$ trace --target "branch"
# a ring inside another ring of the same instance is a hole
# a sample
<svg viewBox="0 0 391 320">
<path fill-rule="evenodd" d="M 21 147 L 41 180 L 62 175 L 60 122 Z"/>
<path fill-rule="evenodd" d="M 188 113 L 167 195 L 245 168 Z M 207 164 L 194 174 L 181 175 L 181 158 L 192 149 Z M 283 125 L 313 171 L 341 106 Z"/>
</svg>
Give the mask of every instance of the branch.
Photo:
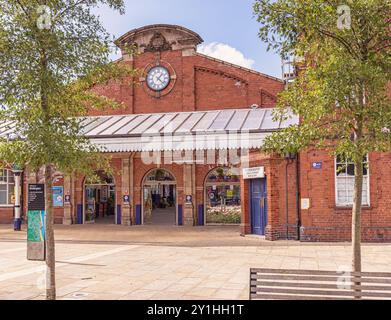
<svg viewBox="0 0 391 320">
<path fill-rule="evenodd" d="M 27 10 L 25 8 L 21 3 L 19 0 L 16 0 L 16 1 L 19 5 L 25 14 L 26 16 L 30 18 L 29 14 Z"/>
<path fill-rule="evenodd" d="M 317 28 L 316 28 L 320 33 L 326 36 L 330 37 L 339 42 L 347 49 L 350 54 L 350 55 L 354 56 L 359 59 L 361 58 L 356 54 L 356 53 L 351 50 L 351 47 L 347 41 L 333 33 L 329 31 Z"/>
<path fill-rule="evenodd" d="M 68 11 L 75 8 L 76 7 L 88 1 L 89 0 L 81 0 L 74 3 L 74 4 L 66 8 L 58 13 L 54 18 L 55 21 L 56 19 L 61 17 L 63 15 Z"/>
</svg>

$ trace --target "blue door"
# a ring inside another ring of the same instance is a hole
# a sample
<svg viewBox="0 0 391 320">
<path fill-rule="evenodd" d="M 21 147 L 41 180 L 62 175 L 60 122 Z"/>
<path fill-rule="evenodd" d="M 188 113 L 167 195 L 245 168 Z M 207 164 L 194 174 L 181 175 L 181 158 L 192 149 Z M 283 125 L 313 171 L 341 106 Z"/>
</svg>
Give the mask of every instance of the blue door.
<svg viewBox="0 0 391 320">
<path fill-rule="evenodd" d="M 251 179 L 250 182 L 250 209 L 251 229 L 253 234 L 261 235 L 265 235 L 265 230 L 267 223 L 267 205 L 266 198 L 267 200 L 266 185 L 266 179 Z"/>
</svg>

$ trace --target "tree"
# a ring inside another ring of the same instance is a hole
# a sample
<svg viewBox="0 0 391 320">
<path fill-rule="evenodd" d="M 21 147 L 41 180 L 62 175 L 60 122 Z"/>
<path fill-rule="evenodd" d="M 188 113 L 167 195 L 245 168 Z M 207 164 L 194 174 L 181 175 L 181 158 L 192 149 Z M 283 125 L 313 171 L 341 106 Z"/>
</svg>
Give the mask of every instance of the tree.
<svg viewBox="0 0 391 320">
<path fill-rule="evenodd" d="M 56 169 L 66 174 L 82 173 L 91 176 L 96 169 L 102 168 L 107 169 L 109 159 L 103 156 L 95 146 L 82 136 L 82 117 L 86 115 L 91 108 L 108 107 L 118 107 L 122 104 L 98 95 L 94 90 L 90 90 L 96 84 L 106 83 L 109 79 L 130 80 L 134 72 L 123 64 L 109 63 L 112 40 L 92 10 L 99 5 L 106 5 L 122 14 L 124 10 L 123 0 L 48 0 L 44 1 L 16 0 L 0 0 L 0 104 L 2 108 L 0 115 L 0 121 L 13 121 L 15 125 L 15 133 L 11 139 L 0 139 L 0 158 L 5 163 L 27 166 L 31 170 L 45 169 L 46 210 L 46 231 L 47 299 L 56 299 L 55 278 L 55 247 L 53 227 L 52 192 L 52 174 Z"/>
<path fill-rule="evenodd" d="M 305 59 L 298 59 L 298 78 L 279 97 L 276 118 L 283 118 L 287 116 L 286 110 L 290 109 L 296 114 L 300 115 L 300 124 L 274 134 L 267 139 L 265 147 L 268 151 L 289 152 L 296 152 L 310 148 L 328 149 L 334 154 L 354 162 L 355 166 L 354 204 L 352 210 L 352 244 L 353 254 L 352 265 L 353 271 L 361 272 L 361 218 L 363 179 L 363 160 L 369 152 L 387 152 L 391 150 L 391 102 L 387 92 L 387 87 L 391 77 L 391 45 L 390 32 L 391 2 L 387 0 L 346 0 L 343 7 L 340 1 L 332 0 L 275 0 L 255 0 L 254 11 L 258 21 L 261 25 L 259 35 L 262 40 L 268 43 L 269 48 L 279 52 L 285 58 L 291 55 Z"/>
</svg>

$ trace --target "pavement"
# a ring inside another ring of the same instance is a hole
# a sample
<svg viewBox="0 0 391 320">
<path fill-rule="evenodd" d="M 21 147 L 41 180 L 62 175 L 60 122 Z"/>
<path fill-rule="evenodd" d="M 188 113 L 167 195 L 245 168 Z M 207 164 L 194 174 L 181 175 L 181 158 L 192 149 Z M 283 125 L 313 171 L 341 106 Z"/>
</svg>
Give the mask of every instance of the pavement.
<svg viewBox="0 0 391 320">
<path fill-rule="evenodd" d="M 59 225 L 55 226 L 57 299 L 74 300 L 88 300 L 92 299 L 107 300 L 136 300 L 161 299 L 176 300 L 185 299 L 194 300 L 217 299 L 248 299 L 249 267 L 327 270 L 348 270 L 350 265 L 351 254 L 350 243 L 303 243 L 292 241 L 268 242 L 257 236 L 242 237 L 237 226 L 211 227 L 140 226 L 131 227 L 97 224 L 67 226 Z M 10 225 L 0 225 L 0 299 L 45 299 L 45 262 L 26 261 L 26 231 L 14 232 Z M 380 271 L 391 272 L 391 244 L 364 244 L 362 248 L 363 264 L 363 271 Z"/>
<path fill-rule="evenodd" d="M 151 225 L 156 226 L 170 225 L 173 226 L 176 224 L 176 208 L 174 207 L 170 207 L 162 209 L 158 208 L 152 210 L 151 222 Z"/>
</svg>

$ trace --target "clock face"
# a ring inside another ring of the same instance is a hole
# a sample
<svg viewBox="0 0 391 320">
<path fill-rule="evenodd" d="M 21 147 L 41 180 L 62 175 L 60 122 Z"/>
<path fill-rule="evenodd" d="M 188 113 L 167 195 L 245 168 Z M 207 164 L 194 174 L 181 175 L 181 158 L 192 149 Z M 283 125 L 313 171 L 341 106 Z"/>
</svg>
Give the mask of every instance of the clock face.
<svg viewBox="0 0 391 320">
<path fill-rule="evenodd" d="M 156 66 L 149 70 L 148 74 L 147 75 L 147 84 L 149 88 L 155 91 L 161 91 L 165 89 L 168 85 L 170 81 L 170 76 L 169 71 L 165 68 L 161 66 Z"/>
</svg>

